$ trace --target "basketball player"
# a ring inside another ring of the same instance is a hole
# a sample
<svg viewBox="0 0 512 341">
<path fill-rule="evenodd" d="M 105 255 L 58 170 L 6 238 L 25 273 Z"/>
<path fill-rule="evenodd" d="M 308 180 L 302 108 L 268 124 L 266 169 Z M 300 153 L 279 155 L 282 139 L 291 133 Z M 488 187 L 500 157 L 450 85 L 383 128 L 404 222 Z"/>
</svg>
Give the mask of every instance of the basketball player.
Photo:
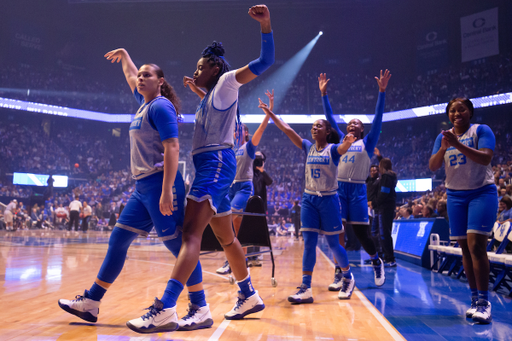
<svg viewBox="0 0 512 341">
<path fill-rule="evenodd" d="M 369 236 L 369 224 L 366 182 L 369 172 L 371 159 L 380 134 L 385 101 L 385 91 L 391 75 L 387 69 L 383 74 L 381 69 L 379 78 L 375 77 L 379 87 L 379 94 L 372 127 L 368 135 L 364 137 L 364 124 L 358 119 L 352 119 L 347 126 L 347 133 L 354 135 L 356 140 L 338 164 L 338 193 L 341 204 L 342 221 L 352 224 L 354 232 L 366 252 L 370 255 L 374 271 L 374 278 L 376 286 L 383 286 L 385 279 L 384 264 L 378 256 L 377 250 L 373 241 Z M 334 118 L 327 94 L 327 85 L 329 81 L 323 72 L 318 79 L 325 115 L 342 140 L 345 135 L 340 130 Z M 339 266 L 336 266 L 334 282 L 329 286 L 329 290 L 336 291 L 342 287 L 342 272 Z M 340 243 L 344 246 L 344 234 L 340 234 Z M 339 260 L 335 259 L 337 265 Z"/>
<path fill-rule="evenodd" d="M 260 100 L 260 106 L 266 114 L 270 116 L 278 128 L 284 132 L 297 147 L 301 148 L 307 157 L 305 171 L 305 191 L 302 198 L 301 221 L 301 231 L 304 239 L 303 270 L 302 283 L 295 294 L 289 296 L 288 301 L 296 304 L 313 302 L 313 298 L 311 286 L 313 271 L 316 261 L 316 249 L 319 233 L 324 235 L 332 252 L 340 262 L 346 279 L 337 296 L 341 299 L 350 299 L 355 285 L 354 278 L 350 270 L 347 253 L 340 244 L 338 235 L 343 231 L 336 181 L 338 163 L 342 155 L 346 153 L 356 138 L 350 133 L 345 136 L 343 143 L 339 144 L 339 138 L 336 132 L 327 120 L 318 120 L 314 122 L 311 132 L 315 145 L 299 136 L 289 125 L 277 118 L 267 105 Z"/>
<path fill-rule="evenodd" d="M 157 331 L 162 320 L 176 320 L 176 302 L 183 288 L 183 284 L 187 281 L 198 262 L 203 231 L 209 223 L 223 248 L 240 289 L 238 299 L 232 310 L 225 314 L 225 319 L 241 319 L 247 315 L 263 310 L 265 305 L 251 283 L 251 279 L 247 269 L 243 250 L 232 229 L 231 207 L 227 194 L 236 174 L 236 157 L 234 151 L 233 131 L 239 122 L 238 107 L 238 89 L 243 85 L 253 80 L 271 66 L 274 61 L 274 45 L 269 10 L 264 4 L 249 8 L 249 15 L 261 24 L 262 40 L 260 57 L 242 68 L 229 72 L 229 66 L 224 57 L 224 49 L 221 43 L 215 42 L 204 50 L 197 64 L 193 79 L 196 86 L 207 91 L 196 112 L 196 118 L 192 152 L 196 175 L 189 194 L 186 208 L 183 231 L 183 245 L 161 301 L 162 305 L 137 319 L 132 320 L 126 323 L 132 330 L 143 333 Z"/>
<path fill-rule="evenodd" d="M 179 100 L 174 90 L 165 80 L 162 70 L 155 64 L 145 64 L 138 71 L 126 50 L 118 49 L 106 53 L 105 57 L 113 62 L 122 62 L 123 71 L 127 82 L 136 99 L 141 106 L 130 126 L 131 173 L 136 180 L 136 188 L 120 216 L 110 237 L 108 251 L 97 277 L 90 289 L 85 291 L 83 296 L 78 296 L 73 300 L 59 300 L 59 306 L 66 311 L 90 322 L 96 322 L 101 299 L 122 270 L 130 244 L 140 235 L 147 235 L 154 226 L 160 238 L 169 250 L 177 257 L 182 243 L 181 227 L 183 223 L 185 194 L 183 180 L 178 168 L 179 147 L 177 118 L 178 120 Z M 162 324 L 147 330 L 172 331 L 178 328 L 188 330 L 211 327 L 213 321 L 206 301 L 202 284 L 202 272 L 200 263 L 196 262 L 195 268 L 187 283 L 191 303 L 188 315 L 178 322 L 177 319 L 169 320 Z M 151 316 L 162 304 L 160 300 L 156 299 L 147 316 Z M 193 316 L 201 316 L 200 321 Z"/>
<path fill-rule="evenodd" d="M 447 205 L 451 238 L 457 240 L 462 250 L 463 266 L 471 292 L 471 305 L 466 314 L 466 318 L 471 318 L 476 322 L 487 324 L 492 321 L 491 310 L 491 304 L 488 299 L 489 267 L 489 262 L 486 249 L 488 237 L 495 221 L 498 207 L 498 196 L 491 165 L 495 144 L 495 136 L 487 125 L 469 123 L 474 113 L 473 103 L 467 98 L 453 98 L 446 107 L 446 114 L 453 125 L 452 129 L 440 133 L 436 139 L 429 165 L 431 171 L 437 171 L 444 162 L 446 177 L 445 183 L 447 195 Z"/>
</svg>

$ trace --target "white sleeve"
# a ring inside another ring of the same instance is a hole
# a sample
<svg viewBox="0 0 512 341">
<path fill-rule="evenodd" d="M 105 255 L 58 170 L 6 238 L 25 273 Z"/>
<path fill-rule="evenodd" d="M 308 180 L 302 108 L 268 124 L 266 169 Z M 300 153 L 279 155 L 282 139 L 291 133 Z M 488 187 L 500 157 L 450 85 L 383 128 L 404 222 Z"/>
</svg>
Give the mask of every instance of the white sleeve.
<svg viewBox="0 0 512 341">
<path fill-rule="evenodd" d="M 228 108 L 236 102 L 238 98 L 238 90 L 243 85 L 236 80 L 236 70 L 233 70 L 226 73 L 221 76 L 214 90 L 213 99 L 213 104 L 216 109 L 220 110 L 224 110 Z"/>
</svg>

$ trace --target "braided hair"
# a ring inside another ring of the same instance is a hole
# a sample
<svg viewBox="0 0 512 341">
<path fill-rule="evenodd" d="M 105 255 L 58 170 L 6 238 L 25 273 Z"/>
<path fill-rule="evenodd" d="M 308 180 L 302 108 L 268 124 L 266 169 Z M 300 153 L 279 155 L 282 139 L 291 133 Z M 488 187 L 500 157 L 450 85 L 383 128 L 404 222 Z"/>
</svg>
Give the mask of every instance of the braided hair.
<svg viewBox="0 0 512 341">
<path fill-rule="evenodd" d="M 213 85 L 215 86 L 222 75 L 230 70 L 230 66 L 223 56 L 224 56 L 225 52 L 224 48 L 221 42 L 214 41 L 211 45 L 207 46 L 202 52 L 202 57 L 206 59 L 211 66 L 218 66 L 220 70 L 216 77 L 215 81 Z"/>
<path fill-rule="evenodd" d="M 151 66 L 154 70 L 158 78 L 164 78 L 164 82 L 161 86 L 161 95 L 169 100 L 173 105 L 176 111 L 176 114 L 179 120 L 181 117 L 180 113 L 181 107 L 181 102 L 174 89 L 165 79 L 163 71 L 158 65 L 154 64 L 144 64 Z"/>
</svg>

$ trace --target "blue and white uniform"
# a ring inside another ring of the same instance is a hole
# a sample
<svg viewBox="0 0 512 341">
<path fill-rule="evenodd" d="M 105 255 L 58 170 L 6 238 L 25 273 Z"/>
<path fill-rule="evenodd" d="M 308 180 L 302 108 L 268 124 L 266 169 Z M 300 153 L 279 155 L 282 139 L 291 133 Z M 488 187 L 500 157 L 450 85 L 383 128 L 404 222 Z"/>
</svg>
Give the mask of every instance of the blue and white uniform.
<svg viewBox="0 0 512 341">
<path fill-rule="evenodd" d="M 232 211 L 239 212 L 244 212 L 248 200 L 254 191 L 253 184 L 253 163 L 255 156 L 256 146 L 252 145 L 252 140 L 250 140 L 237 149 L 236 154 L 237 169 L 234 181 L 229 190 L 229 197 Z"/>
<path fill-rule="evenodd" d="M 184 216 L 184 207 L 185 189 L 182 176 L 178 170 L 173 188 L 174 202 L 174 210 L 171 216 L 162 215 L 159 208 L 160 197 L 162 192 L 164 151 L 162 141 L 172 138 L 178 138 L 178 126 L 175 107 L 167 98 L 160 96 L 148 103 L 144 102 L 144 97 L 135 89 L 134 96 L 141 105 L 129 128 L 132 178 L 136 179 L 136 189 L 130 198 L 116 224 L 117 227 L 143 235 L 147 235 L 154 226 L 160 238 L 165 241 L 177 238 L 181 239 L 181 232 Z"/>
<path fill-rule="evenodd" d="M 236 173 L 236 157 L 233 150 L 234 144 L 233 134 L 237 112 L 238 90 L 242 84 L 236 80 L 236 71 L 231 71 L 222 75 L 216 85 L 206 95 L 201 102 L 196 112 L 192 152 L 196 175 L 189 194 L 187 198 L 199 202 L 208 200 L 216 218 L 232 214 L 228 192 Z"/>
<path fill-rule="evenodd" d="M 343 226 L 341 220 L 340 207 L 340 203 L 338 198 L 336 181 L 338 164 L 340 159 L 340 155 L 337 150 L 338 145 L 332 144 L 328 144 L 323 150 L 317 150 L 316 145 L 304 139 L 302 143 L 302 149 L 307 157 L 305 169 L 305 191 L 302 198 L 301 219 L 301 231 L 309 231 L 329 235 L 339 234 L 343 232 Z"/>
<path fill-rule="evenodd" d="M 490 235 L 493 225 L 496 220 L 496 215 L 498 208 L 498 197 L 491 165 L 481 165 L 471 160 L 454 147 L 449 147 L 444 156 L 446 178 L 445 185 L 447 189 L 447 207 L 449 218 L 451 239 L 467 239 L 467 233 Z M 485 148 L 495 151 L 495 137 L 488 125 L 472 124 L 468 130 L 457 138 L 461 143 L 477 150 Z M 439 134 L 435 142 L 432 155 L 436 154 L 440 148 L 443 135 Z"/>
<path fill-rule="evenodd" d="M 369 134 L 353 143 L 347 152 L 340 160 L 338 167 L 338 173 L 337 177 L 338 185 L 338 193 L 341 204 L 341 208 L 342 220 L 349 223 L 367 225 L 369 224 L 366 182 L 369 172 L 371 159 L 380 134 L 385 103 L 385 93 L 379 92 L 373 123 Z M 325 115 L 333 128 L 337 130 L 341 141 L 344 139 L 345 135 L 339 128 L 333 114 L 327 95 L 322 97 Z"/>
</svg>

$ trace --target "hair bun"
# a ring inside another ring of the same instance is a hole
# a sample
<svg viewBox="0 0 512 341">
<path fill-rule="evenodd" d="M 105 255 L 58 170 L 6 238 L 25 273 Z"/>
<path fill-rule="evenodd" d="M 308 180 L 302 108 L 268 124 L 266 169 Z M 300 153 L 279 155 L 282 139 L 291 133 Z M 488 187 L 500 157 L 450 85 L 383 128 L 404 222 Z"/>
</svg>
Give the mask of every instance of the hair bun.
<svg viewBox="0 0 512 341">
<path fill-rule="evenodd" d="M 220 57 L 221 57 L 224 55 L 225 51 L 223 47 L 221 42 L 218 42 L 218 44 L 215 40 L 214 42 L 203 50 L 202 55 L 203 57 L 209 55 L 214 55 Z"/>
</svg>

